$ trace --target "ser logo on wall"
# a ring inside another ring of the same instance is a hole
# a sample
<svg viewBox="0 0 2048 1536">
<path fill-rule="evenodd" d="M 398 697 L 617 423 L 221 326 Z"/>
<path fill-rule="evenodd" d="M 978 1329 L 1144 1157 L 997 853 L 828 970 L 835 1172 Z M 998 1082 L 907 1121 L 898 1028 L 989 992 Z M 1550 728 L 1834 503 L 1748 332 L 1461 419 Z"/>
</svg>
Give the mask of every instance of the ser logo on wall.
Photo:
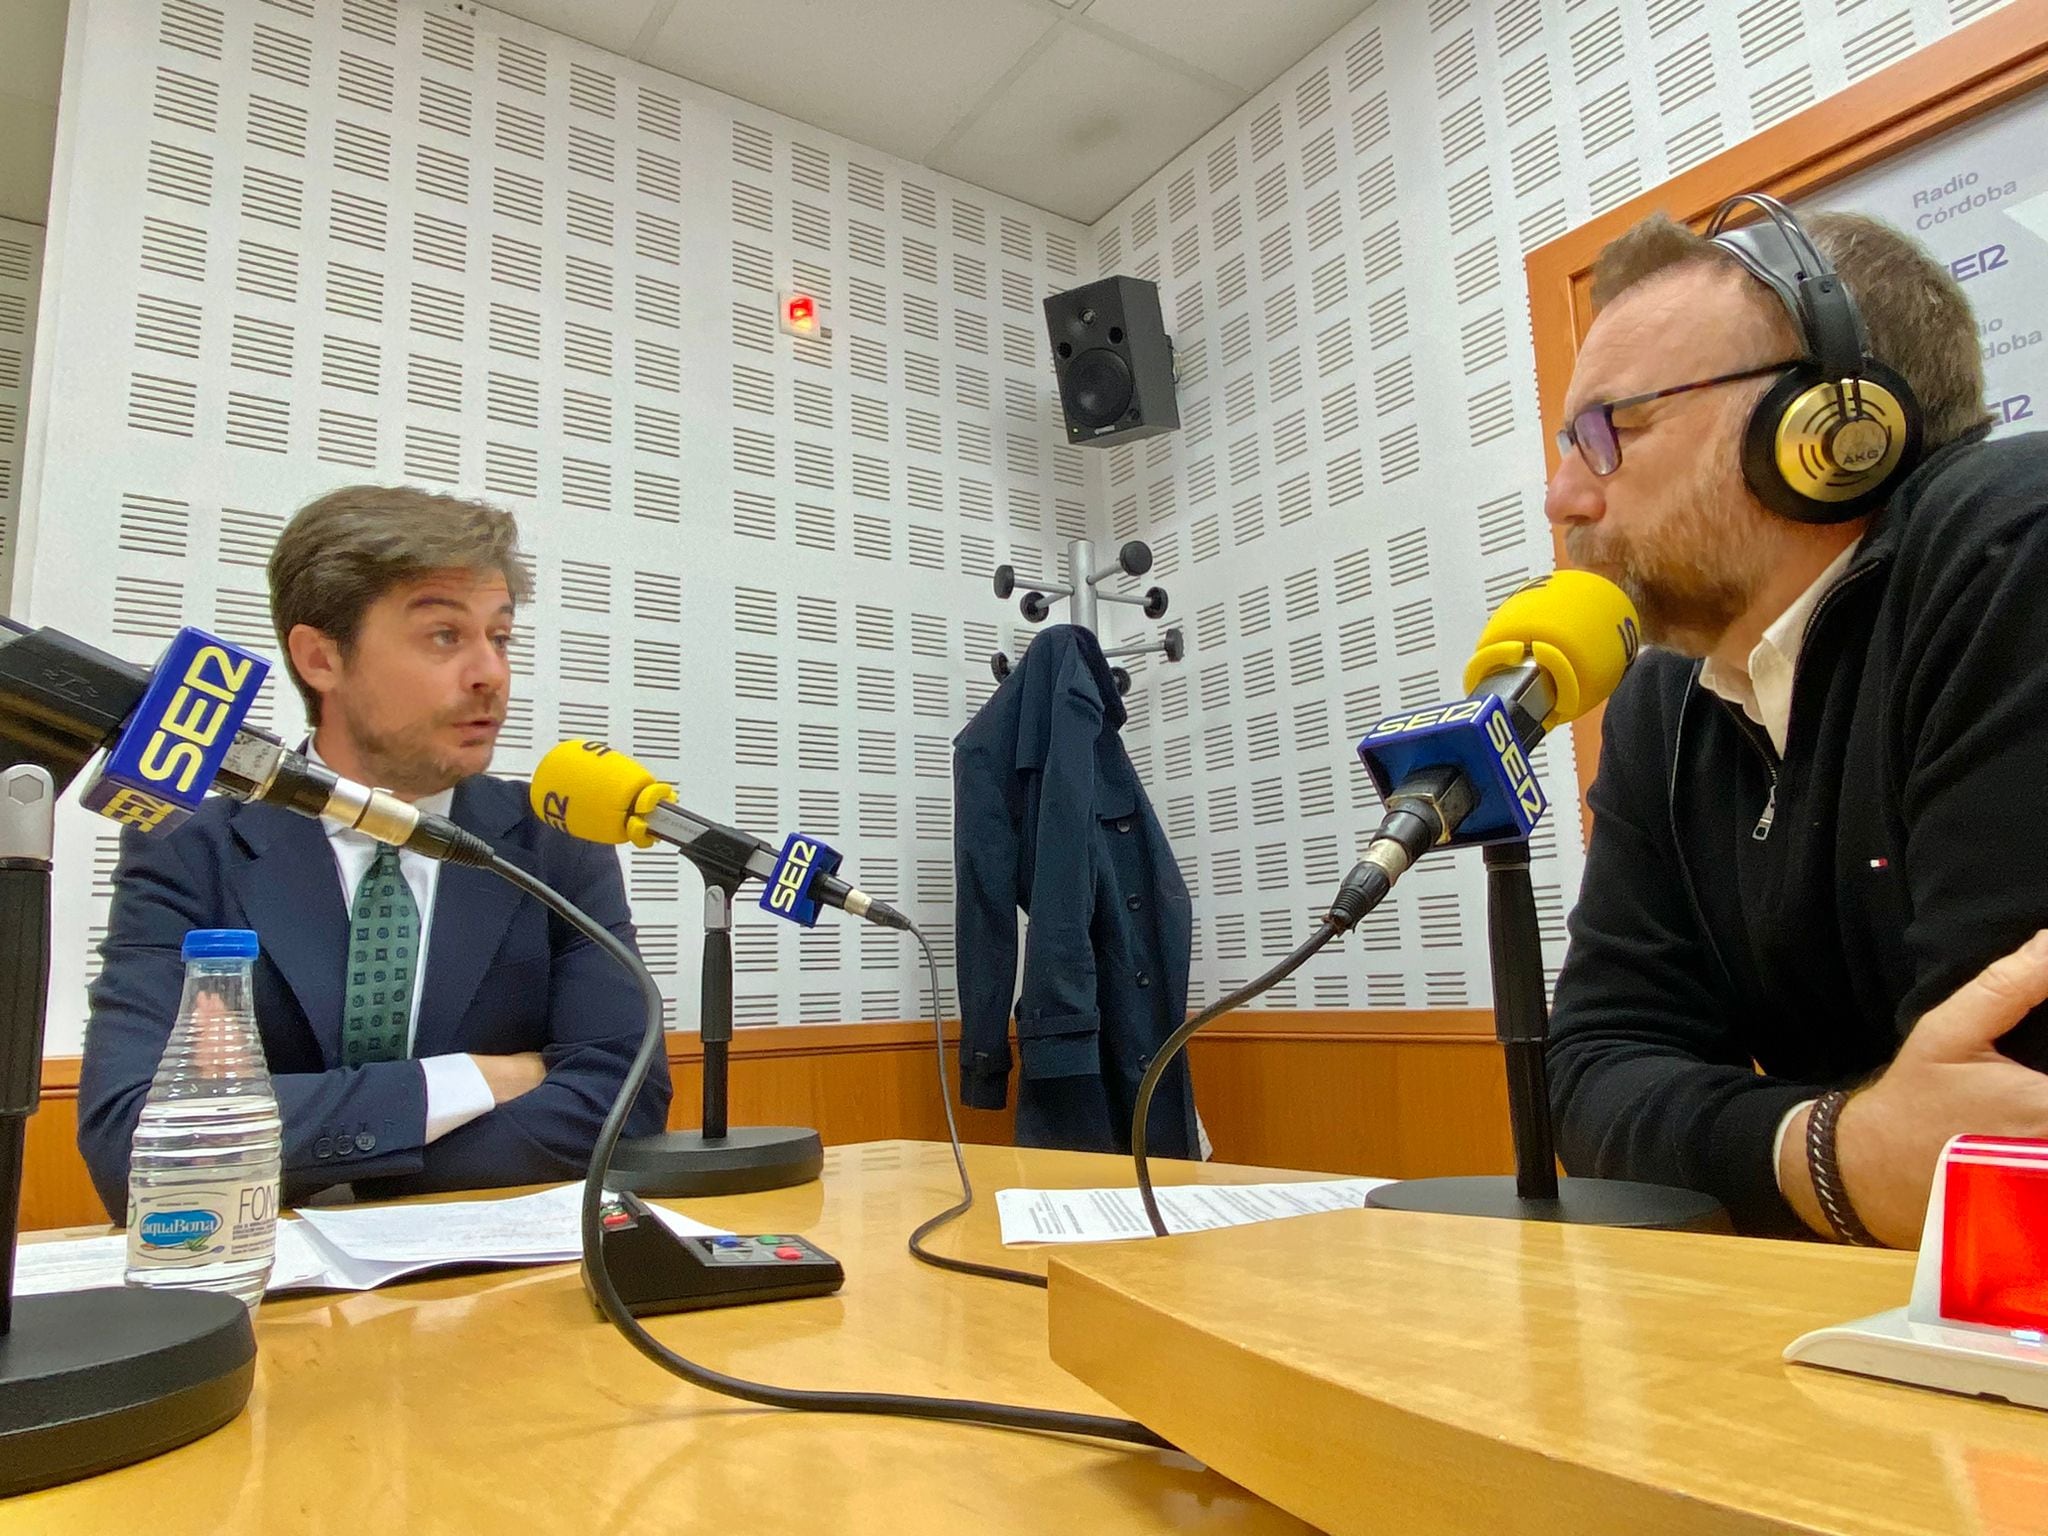
<svg viewBox="0 0 2048 1536">
<path fill-rule="evenodd" d="M 1995 242 L 1974 252 L 1952 260 L 1949 264 L 1951 275 L 1960 283 L 2006 268 L 2009 264 L 2008 248 L 2002 243 Z"/>
</svg>

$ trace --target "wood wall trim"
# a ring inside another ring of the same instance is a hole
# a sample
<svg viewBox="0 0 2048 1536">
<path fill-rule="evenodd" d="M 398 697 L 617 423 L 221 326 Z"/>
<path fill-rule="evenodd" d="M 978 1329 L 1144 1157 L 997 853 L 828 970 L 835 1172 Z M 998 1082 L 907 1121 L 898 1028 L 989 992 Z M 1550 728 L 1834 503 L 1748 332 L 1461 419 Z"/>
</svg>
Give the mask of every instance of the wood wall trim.
<svg viewBox="0 0 2048 1536">
<path fill-rule="evenodd" d="M 44 1096 L 76 1097 L 82 1058 L 77 1056 L 45 1057 L 41 1074 L 41 1091 Z"/>
<path fill-rule="evenodd" d="M 1190 1045 L 1202 1114 L 1222 1159 L 1245 1163 L 1393 1176 L 1504 1171 L 1511 1167 L 1502 1061 L 1482 1010 L 1239 1014 L 1197 1037 Z M 930 1054 L 929 1022 L 744 1030 L 732 1061 L 731 1112 L 735 1123 L 812 1125 L 829 1144 L 900 1138 L 943 1140 L 945 1124 Z M 22 1217 L 26 1229 L 89 1225 L 105 1219 L 75 1143 L 77 1057 L 46 1062 L 44 1103 L 28 1123 Z M 701 1097 L 702 1057 L 694 1036 L 671 1036 L 672 1126 L 694 1125 Z M 1014 1130 L 1011 1112 L 963 1109 L 955 1103 L 961 1131 L 967 1141 L 1009 1142 Z"/>
<path fill-rule="evenodd" d="M 1491 1009 L 1448 1009 L 1444 1010 L 1242 1010 L 1226 1015 L 1202 1031 L 1199 1039 L 1286 1040 L 1357 1040 L 1450 1042 L 1493 1039 L 1494 1015 Z"/>
<path fill-rule="evenodd" d="M 1431 1041 L 1492 1038 L 1493 1016 L 1489 1009 L 1449 1010 L 1243 1010 L 1227 1016 L 1203 1032 L 1203 1039 Z M 736 1060 L 867 1055 L 878 1052 L 931 1049 L 933 1029 L 929 1020 L 762 1027 L 736 1030 L 729 1053 Z M 44 1059 L 41 1086 L 44 1097 L 76 1098 L 81 1057 L 61 1056 Z M 665 1040 L 670 1064 L 701 1067 L 704 1052 L 696 1033 L 671 1032 Z M 959 1040 L 959 1020 L 945 1021 L 945 1038 L 950 1047 Z"/>
<path fill-rule="evenodd" d="M 1741 191 L 1764 190 L 1788 202 L 1840 181 L 2048 82 L 2048 4 L 2012 3 L 1529 252 L 1525 257 L 1546 472 L 1555 472 L 1556 448 L 1548 428 L 1559 421 L 1579 344 L 1591 322 L 1590 271 L 1602 247 L 1654 210 L 1701 228 L 1719 202 Z M 1596 710 L 1573 725 L 1582 811 L 1591 832 L 1583 799 L 1598 769 L 1601 711 Z"/>
</svg>

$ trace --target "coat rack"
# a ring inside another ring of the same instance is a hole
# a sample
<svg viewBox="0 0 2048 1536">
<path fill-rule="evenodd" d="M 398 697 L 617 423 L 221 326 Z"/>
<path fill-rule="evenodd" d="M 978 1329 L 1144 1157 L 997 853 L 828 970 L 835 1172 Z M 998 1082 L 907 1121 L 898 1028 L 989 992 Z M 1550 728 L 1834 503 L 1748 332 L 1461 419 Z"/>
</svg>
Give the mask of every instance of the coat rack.
<svg viewBox="0 0 2048 1536">
<path fill-rule="evenodd" d="M 992 579 L 996 597 L 1006 599 L 1021 587 L 1026 588 L 1020 601 L 1020 613 L 1029 623 L 1043 623 L 1057 601 L 1072 599 L 1070 623 L 1097 634 L 1098 603 L 1120 603 L 1140 608 L 1148 619 L 1164 618 L 1170 606 L 1166 589 L 1155 585 L 1138 594 L 1096 590 L 1099 584 L 1116 575 L 1140 577 L 1151 570 L 1153 555 L 1148 545 L 1138 540 L 1125 543 L 1112 561 L 1096 570 L 1093 541 L 1080 539 L 1068 542 L 1065 559 L 1067 580 L 1062 584 L 1032 575 L 1020 575 L 1011 564 L 998 565 Z M 1179 662 L 1184 654 L 1184 638 L 1180 627 L 1172 627 L 1159 640 L 1122 645 L 1104 650 L 1106 659 L 1161 654 L 1169 662 Z M 999 682 L 1008 676 L 1013 662 L 1000 650 L 990 657 L 992 671 Z M 1120 666 L 1111 668 L 1119 693 L 1127 693 L 1132 682 L 1128 671 Z"/>
</svg>

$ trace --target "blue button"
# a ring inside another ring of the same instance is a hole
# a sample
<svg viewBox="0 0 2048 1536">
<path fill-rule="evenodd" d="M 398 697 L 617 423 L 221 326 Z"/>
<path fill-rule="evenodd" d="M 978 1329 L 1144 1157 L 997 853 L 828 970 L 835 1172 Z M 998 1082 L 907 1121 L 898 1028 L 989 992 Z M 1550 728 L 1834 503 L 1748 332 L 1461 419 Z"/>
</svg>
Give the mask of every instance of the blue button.
<svg viewBox="0 0 2048 1536">
<path fill-rule="evenodd" d="M 720 1249 L 730 1249 L 744 1246 L 742 1239 L 728 1236 L 715 1239 L 713 1244 Z"/>
</svg>

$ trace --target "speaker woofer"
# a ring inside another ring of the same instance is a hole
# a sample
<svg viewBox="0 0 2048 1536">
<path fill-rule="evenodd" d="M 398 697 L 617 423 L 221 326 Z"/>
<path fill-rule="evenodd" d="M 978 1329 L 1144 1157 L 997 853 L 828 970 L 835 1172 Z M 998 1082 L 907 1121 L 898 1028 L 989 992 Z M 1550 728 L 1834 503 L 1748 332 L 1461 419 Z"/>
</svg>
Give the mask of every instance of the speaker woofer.
<svg viewBox="0 0 2048 1536">
<path fill-rule="evenodd" d="M 1130 367 L 1118 353 L 1102 348 L 1094 348 L 1080 354 L 1068 366 L 1063 382 L 1063 393 L 1068 414 L 1081 425 L 1090 429 L 1107 427 L 1119 421 L 1131 406 L 1135 385 Z"/>
</svg>

